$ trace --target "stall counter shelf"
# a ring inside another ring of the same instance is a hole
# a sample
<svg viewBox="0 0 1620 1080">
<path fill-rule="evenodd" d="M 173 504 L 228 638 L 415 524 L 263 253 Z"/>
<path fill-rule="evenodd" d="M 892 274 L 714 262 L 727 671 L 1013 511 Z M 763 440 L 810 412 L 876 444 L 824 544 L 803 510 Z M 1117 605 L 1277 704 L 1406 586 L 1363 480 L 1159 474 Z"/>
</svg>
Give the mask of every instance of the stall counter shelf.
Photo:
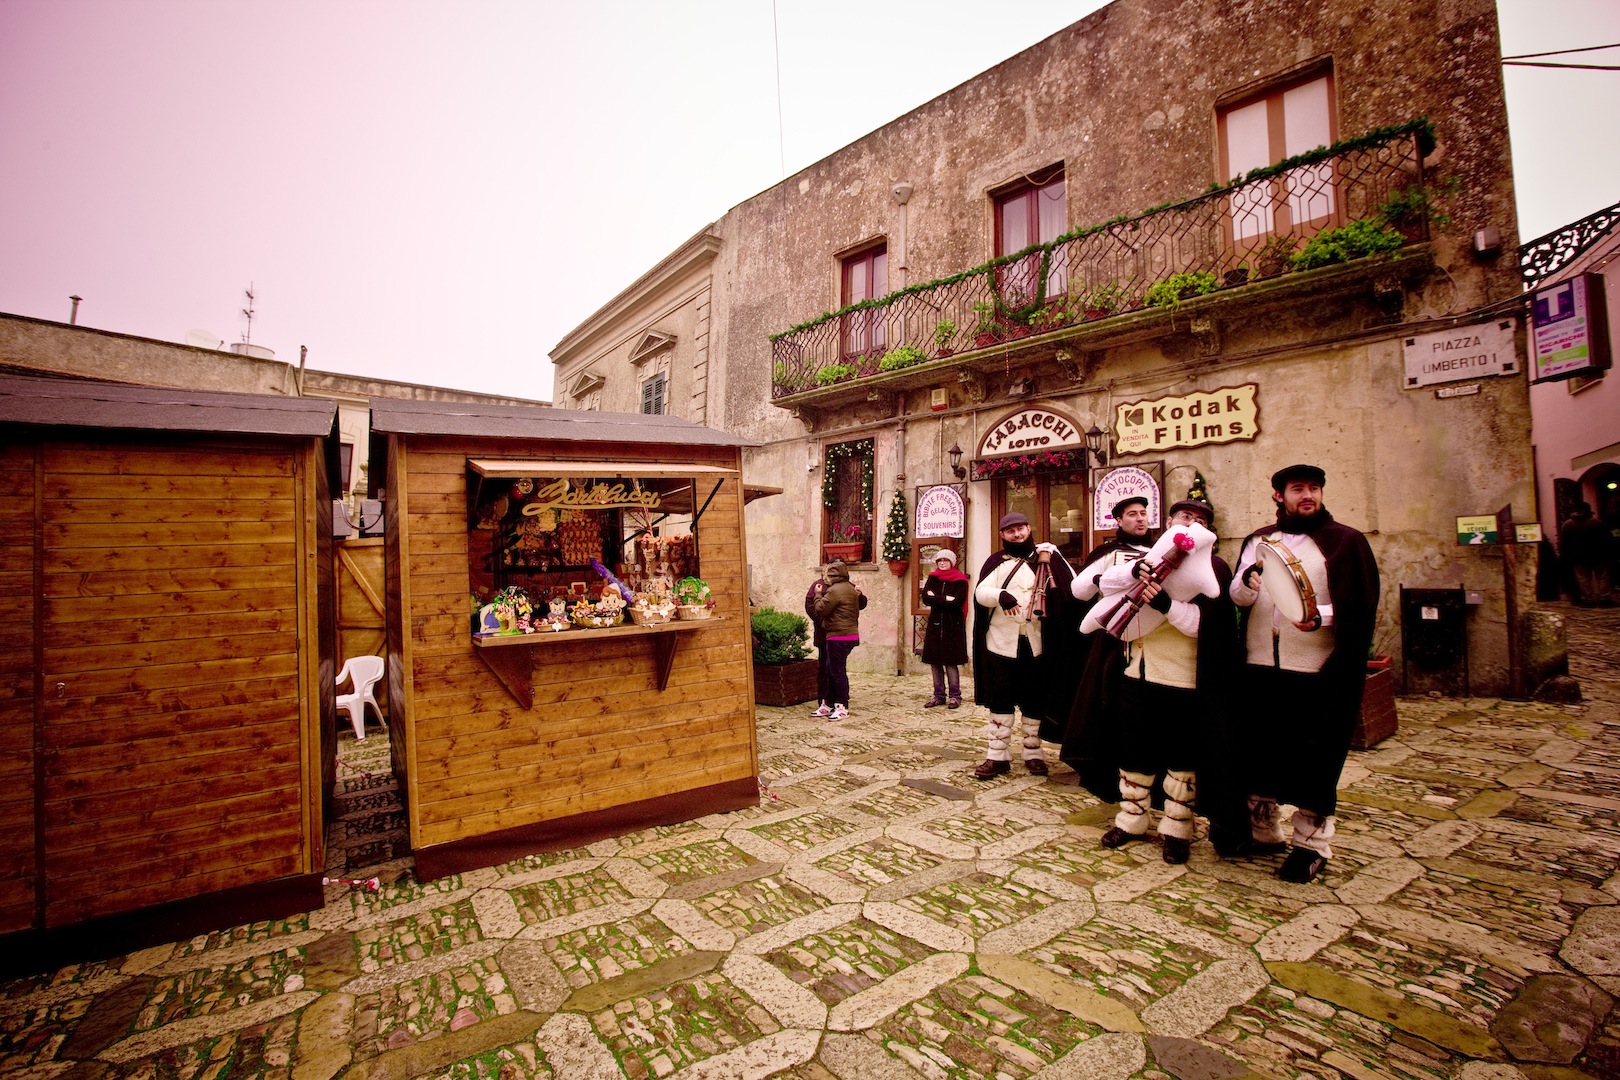
<svg viewBox="0 0 1620 1080">
<path fill-rule="evenodd" d="M 653 625 L 629 625 L 550 632 L 474 636 L 472 640 L 479 656 L 523 708 L 533 709 L 533 649 L 588 638 L 651 636 L 656 661 L 657 689 L 662 692 L 666 687 L 681 634 L 702 629 L 724 621 L 722 616 L 698 620 L 679 620 Z"/>
</svg>

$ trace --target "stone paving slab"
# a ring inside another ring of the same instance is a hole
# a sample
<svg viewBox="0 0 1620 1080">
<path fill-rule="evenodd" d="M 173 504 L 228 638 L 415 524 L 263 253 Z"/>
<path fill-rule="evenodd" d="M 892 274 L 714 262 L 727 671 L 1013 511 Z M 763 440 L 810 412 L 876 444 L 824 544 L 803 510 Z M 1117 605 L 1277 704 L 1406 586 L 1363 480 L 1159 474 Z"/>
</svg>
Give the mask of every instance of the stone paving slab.
<svg viewBox="0 0 1620 1080">
<path fill-rule="evenodd" d="M 1318 882 L 1299 887 L 1274 877 L 1278 858 L 1222 862 L 1200 835 L 1186 866 L 1164 865 L 1156 842 L 1100 848 L 1114 809 L 1087 796 L 1048 746 L 1051 777 L 1014 772 L 984 784 L 970 775 L 982 752 L 983 710 L 923 711 L 927 679 L 856 675 L 851 720 L 831 726 L 800 709 L 759 708 L 760 805 L 419 884 L 412 878 L 385 731 L 340 743 L 332 869 L 385 882 L 377 894 L 331 885 L 323 909 L 0 984 L 0 1077 L 542 1078 L 904 1080 L 1341 1078 L 1360 1080 L 1611 1080 L 1620 1074 L 1620 614 L 1566 609 L 1572 663 L 1584 700 L 1561 706 L 1490 699 L 1401 699 L 1399 732 L 1374 750 L 1353 754 L 1342 777 L 1338 855 Z"/>
</svg>

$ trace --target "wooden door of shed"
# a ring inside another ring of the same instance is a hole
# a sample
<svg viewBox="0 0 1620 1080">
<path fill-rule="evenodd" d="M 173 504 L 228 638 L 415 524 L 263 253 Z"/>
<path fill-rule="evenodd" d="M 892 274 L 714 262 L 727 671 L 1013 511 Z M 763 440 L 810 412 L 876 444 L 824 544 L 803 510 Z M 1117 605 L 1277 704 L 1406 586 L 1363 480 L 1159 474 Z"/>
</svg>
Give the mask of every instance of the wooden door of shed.
<svg viewBox="0 0 1620 1080">
<path fill-rule="evenodd" d="M 349 658 L 364 655 L 386 656 L 386 591 L 384 577 L 384 540 L 380 536 L 341 540 L 334 544 L 334 574 L 338 628 L 337 662 L 339 666 Z M 376 684 L 374 693 L 386 716 L 388 707 L 385 681 Z"/>
<path fill-rule="evenodd" d="M 40 460 L 42 607 L 40 741 L 43 752 L 44 925 L 48 928 L 300 873 L 317 857 L 315 808 L 307 804 L 306 718 L 300 637 L 307 591 L 300 574 L 307 501 L 295 496 L 314 460 L 311 452 L 279 447 L 46 442 Z"/>
</svg>

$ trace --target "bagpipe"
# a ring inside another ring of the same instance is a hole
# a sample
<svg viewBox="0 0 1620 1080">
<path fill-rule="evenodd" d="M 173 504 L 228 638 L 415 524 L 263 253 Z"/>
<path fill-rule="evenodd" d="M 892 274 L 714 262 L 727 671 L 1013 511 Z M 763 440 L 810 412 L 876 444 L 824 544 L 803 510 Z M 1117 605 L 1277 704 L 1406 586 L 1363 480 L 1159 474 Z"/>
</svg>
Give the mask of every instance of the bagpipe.
<svg viewBox="0 0 1620 1080">
<path fill-rule="evenodd" d="M 1163 614 L 1145 605 L 1144 595 L 1149 584 L 1159 584 L 1172 600 L 1189 601 L 1200 595 L 1218 597 L 1220 589 L 1213 565 L 1214 533 L 1195 523 L 1168 529 L 1141 560 L 1112 569 L 1102 577 L 1102 596 L 1080 624 L 1082 634 L 1100 629 L 1123 641 L 1136 641 L 1157 629 L 1166 620 Z"/>
</svg>

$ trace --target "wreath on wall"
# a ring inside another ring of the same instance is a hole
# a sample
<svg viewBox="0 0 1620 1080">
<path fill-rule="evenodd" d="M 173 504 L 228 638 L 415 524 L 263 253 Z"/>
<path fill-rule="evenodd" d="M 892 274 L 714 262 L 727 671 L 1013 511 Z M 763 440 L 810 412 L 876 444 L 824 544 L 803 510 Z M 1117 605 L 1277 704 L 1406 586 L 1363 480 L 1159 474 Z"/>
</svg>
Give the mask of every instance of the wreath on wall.
<svg viewBox="0 0 1620 1080">
<path fill-rule="evenodd" d="M 822 494 L 824 506 L 837 510 L 837 481 L 841 462 L 848 458 L 858 461 L 861 471 L 861 501 L 863 511 L 870 516 L 873 509 L 874 487 L 873 465 L 874 453 L 874 443 L 872 439 L 828 445 L 825 451 L 825 462 Z"/>
</svg>

